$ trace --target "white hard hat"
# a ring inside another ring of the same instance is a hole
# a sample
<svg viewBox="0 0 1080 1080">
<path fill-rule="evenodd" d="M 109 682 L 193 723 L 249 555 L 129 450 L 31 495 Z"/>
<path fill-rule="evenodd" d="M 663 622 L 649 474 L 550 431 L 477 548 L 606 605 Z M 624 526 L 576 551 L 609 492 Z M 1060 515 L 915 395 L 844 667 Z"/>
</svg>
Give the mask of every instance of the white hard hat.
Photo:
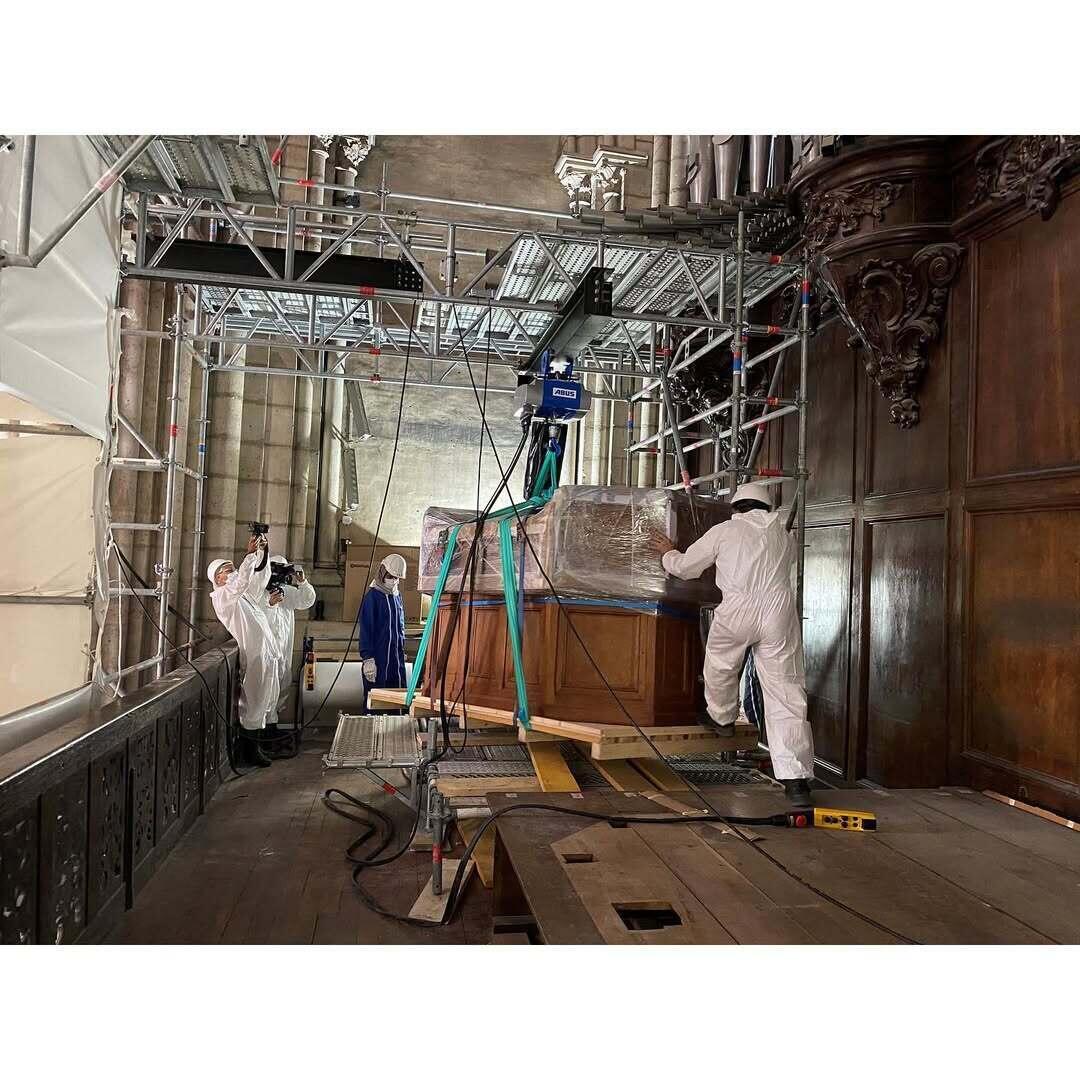
<svg viewBox="0 0 1080 1080">
<path fill-rule="evenodd" d="M 287 558 L 281 555 L 274 555 L 270 557 L 269 562 L 272 564 L 287 564 Z"/>
<path fill-rule="evenodd" d="M 737 488 L 731 501 L 735 503 L 746 500 L 761 502 L 767 506 L 771 506 L 771 497 L 768 488 L 764 485 L 749 483 L 741 485 Z"/>
<path fill-rule="evenodd" d="M 207 568 L 207 577 L 212 584 L 216 584 L 215 578 L 218 571 L 227 563 L 231 560 L 218 558 L 212 561 Z"/>
<path fill-rule="evenodd" d="M 404 579 L 407 571 L 406 561 L 402 555 L 394 553 L 386 556 L 381 562 L 381 565 L 388 576 L 400 579 Z"/>
</svg>

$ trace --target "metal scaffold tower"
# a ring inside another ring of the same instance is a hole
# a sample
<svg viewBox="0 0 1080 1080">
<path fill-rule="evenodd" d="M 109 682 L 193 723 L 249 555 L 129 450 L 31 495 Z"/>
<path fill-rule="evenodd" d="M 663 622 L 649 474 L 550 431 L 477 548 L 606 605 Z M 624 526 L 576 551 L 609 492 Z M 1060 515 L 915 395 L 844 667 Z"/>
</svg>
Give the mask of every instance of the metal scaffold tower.
<svg viewBox="0 0 1080 1080">
<path fill-rule="evenodd" d="M 625 442 L 625 467 L 647 454 L 656 457 L 655 485 L 720 499 L 746 480 L 769 484 L 793 482 L 792 521 L 799 547 L 799 603 L 802 599 L 805 510 L 810 269 L 779 193 L 714 200 L 707 205 L 573 216 L 545 210 L 393 192 L 384 180 L 377 189 L 281 177 L 266 146 L 248 146 L 226 158 L 230 138 L 161 136 L 142 169 L 128 170 L 126 220 L 135 241 L 121 268 L 124 277 L 172 283 L 177 291 L 175 324 L 162 331 L 124 327 L 121 335 L 171 341 L 173 388 L 169 444 L 159 452 L 145 443 L 123 415 L 116 422 L 141 443 L 148 458 L 112 458 L 112 468 L 160 469 L 165 476 L 162 524 L 115 522 L 111 529 L 161 529 L 161 555 L 155 588 L 137 591 L 155 598 L 163 626 L 175 580 L 174 479 L 180 473 L 195 480 L 197 507 L 189 617 L 194 622 L 202 545 L 210 379 L 218 372 L 343 381 L 359 388 L 370 381 L 448 392 L 476 392 L 468 365 L 481 355 L 491 363 L 487 393 L 510 395 L 586 275 L 599 269 L 612 291 L 611 313 L 573 342 L 577 370 L 593 381 L 596 399 L 626 405 L 628 433 L 638 431 L 646 407 L 662 415 L 653 433 Z M 177 461 L 176 405 L 181 354 L 186 346 L 207 376 L 202 379 L 198 462 Z M 797 413 L 798 439 L 793 469 L 757 466 L 767 424 Z M 692 374 L 705 370 L 726 392 L 693 409 L 678 389 Z M 797 295 L 783 326 L 750 321 L 750 313 L 785 289 Z M 246 346 L 291 351 L 295 367 L 244 367 Z M 94 140 L 107 161 L 131 153 L 128 137 L 110 136 Z M 784 358 L 797 346 L 797 392 L 782 397 Z M 159 640 L 158 656 L 113 673 L 113 679 L 148 666 L 165 671 L 167 642 Z M 484 212 L 478 217 L 442 217 L 425 209 L 438 204 Z M 691 473 L 686 455 L 712 447 L 711 466 Z M 381 256 L 383 277 L 369 278 L 360 253 Z M 291 201 L 287 194 L 298 187 L 318 194 L 317 203 Z M 196 222 L 211 239 L 200 245 L 184 237 Z M 459 284 L 459 267 L 466 258 L 481 266 Z M 181 292 L 191 294 L 194 315 L 185 318 Z M 134 591 L 122 581 L 109 586 L 114 597 Z"/>
</svg>

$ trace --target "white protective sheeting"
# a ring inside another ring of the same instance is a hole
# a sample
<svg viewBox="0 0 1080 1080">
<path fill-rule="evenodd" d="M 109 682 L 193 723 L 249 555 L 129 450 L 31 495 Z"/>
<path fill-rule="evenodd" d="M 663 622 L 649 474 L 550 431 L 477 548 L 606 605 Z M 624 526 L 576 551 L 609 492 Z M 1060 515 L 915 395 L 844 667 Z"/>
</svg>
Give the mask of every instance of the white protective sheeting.
<svg viewBox="0 0 1080 1080">
<path fill-rule="evenodd" d="M 0 594 L 22 596 L 85 596 L 94 559 L 94 524 L 91 509 L 95 470 L 102 444 L 92 437 L 0 433 L 0 561 Z M 44 700 L 86 682 L 92 613 L 87 605 L 4 604 L 0 605 L 0 636 L 5 644 L 0 656 L 0 715 Z M 30 423 L 54 423 L 57 419 L 9 395 L 0 394 L 0 418 Z"/>
<path fill-rule="evenodd" d="M 120 244 L 119 211 L 122 185 L 114 185 L 36 268 L 9 267 L 0 271 L 0 389 L 8 389 L 60 420 L 74 425 L 100 439 L 105 439 L 109 390 L 112 316 L 116 297 Z M 40 136 L 37 145 L 30 244 L 31 250 L 71 211 L 100 178 L 106 167 L 85 136 Z M 0 155 L 0 240 L 8 253 L 16 249 L 19 178 L 24 139 L 19 137 L 14 152 Z"/>
</svg>

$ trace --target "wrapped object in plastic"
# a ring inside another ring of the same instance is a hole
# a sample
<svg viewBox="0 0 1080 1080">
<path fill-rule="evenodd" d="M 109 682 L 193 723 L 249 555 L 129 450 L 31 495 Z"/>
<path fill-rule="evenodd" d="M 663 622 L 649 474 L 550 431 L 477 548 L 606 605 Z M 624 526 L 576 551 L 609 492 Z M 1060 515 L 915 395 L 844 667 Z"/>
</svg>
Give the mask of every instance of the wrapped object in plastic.
<svg viewBox="0 0 1080 1080">
<path fill-rule="evenodd" d="M 560 487 L 538 517 L 548 517 L 542 561 L 559 595 L 715 605 L 720 599 L 711 567 L 699 579 L 684 582 L 665 574 L 659 556 L 651 549 L 650 536 L 653 531 L 665 532 L 682 551 L 703 533 L 731 516 L 730 505 L 697 497 L 693 498 L 699 531 L 694 531 L 689 498 L 685 493 L 651 488 L 581 486 L 571 485 Z"/>
<path fill-rule="evenodd" d="M 681 551 L 709 528 L 731 517 L 730 505 L 696 497 L 693 501 L 699 528 L 694 530 L 688 495 L 682 492 L 632 487 L 568 485 L 558 488 L 545 508 L 525 520 L 529 539 L 555 590 L 562 596 L 674 602 L 689 604 L 716 604 L 720 598 L 711 567 L 697 580 L 686 582 L 667 576 L 649 541 L 654 530 L 666 533 Z M 445 589 L 452 592 L 460 591 L 462 573 L 474 532 L 475 511 L 432 508 L 425 513 L 421 543 L 420 591 L 433 592 L 452 526 L 464 521 Z M 478 544 L 475 592 L 501 594 L 503 585 L 496 523 L 486 523 Z M 552 592 L 526 544 L 523 590 L 532 594 Z M 520 566 L 521 549 L 520 526 L 515 519 L 511 523 L 516 565 Z"/>
<path fill-rule="evenodd" d="M 461 590 L 469 549 L 476 531 L 476 510 L 431 507 L 424 512 L 421 537 L 418 591 L 433 594 L 453 526 L 461 524 L 444 590 L 452 594 Z M 502 575 L 498 523 L 490 520 L 485 523 L 476 547 L 476 575 L 469 574 L 475 593 L 502 594 Z M 532 593 L 544 591 L 547 587 L 526 544 L 525 591 Z M 539 555 L 543 549 L 545 522 L 538 520 L 541 514 L 522 518 L 528 528 L 532 546 Z M 520 525 L 515 517 L 510 523 L 515 565 L 520 568 L 521 550 Z"/>
</svg>

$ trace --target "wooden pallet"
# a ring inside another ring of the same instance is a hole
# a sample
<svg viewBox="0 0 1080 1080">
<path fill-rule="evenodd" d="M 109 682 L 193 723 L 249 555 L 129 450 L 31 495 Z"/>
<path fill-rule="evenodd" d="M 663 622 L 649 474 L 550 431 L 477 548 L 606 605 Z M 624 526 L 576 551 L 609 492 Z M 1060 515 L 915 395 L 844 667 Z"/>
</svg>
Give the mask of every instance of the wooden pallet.
<svg viewBox="0 0 1080 1080">
<path fill-rule="evenodd" d="M 730 737 L 720 737 L 709 729 L 698 725 L 642 728 L 646 738 L 633 726 L 589 724 L 532 716 L 529 731 L 518 730 L 521 741 L 528 743 L 565 739 L 588 744 L 591 758 L 597 761 L 656 757 L 649 739 L 666 755 L 755 749 L 758 744 L 758 729 L 750 724 L 737 724 L 735 734 Z M 470 725 L 476 722 L 513 727 L 517 724 L 511 711 L 447 701 L 445 708 L 447 715 L 458 717 L 466 716 Z M 368 694 L 371 707 L 404 708 L 406 690 L 374 689 Z M 417 717 L 440 714 L 439 704 L 428 697 L 416 695 L 409 711 Z"/>
</svg>

